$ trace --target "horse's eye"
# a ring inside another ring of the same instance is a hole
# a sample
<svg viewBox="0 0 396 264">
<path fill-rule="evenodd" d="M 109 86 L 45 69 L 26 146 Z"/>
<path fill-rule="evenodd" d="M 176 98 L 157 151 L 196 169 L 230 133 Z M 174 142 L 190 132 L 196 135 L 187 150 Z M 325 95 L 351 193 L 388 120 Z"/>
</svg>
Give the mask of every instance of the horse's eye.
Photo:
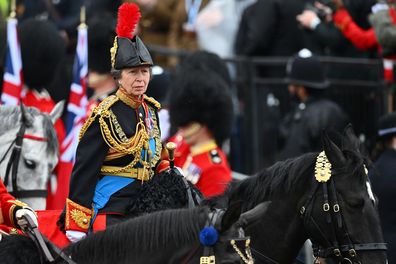
<svg viewBox="0 0 396 264">
<path fill-rule="evenodd" d="M 36 167 L 36 162 L 32 160 L 28 159 L 24 159 L 24 162 L 27 168 L 28 167 L 30 169 L 35 169 Z"/>
</svg>

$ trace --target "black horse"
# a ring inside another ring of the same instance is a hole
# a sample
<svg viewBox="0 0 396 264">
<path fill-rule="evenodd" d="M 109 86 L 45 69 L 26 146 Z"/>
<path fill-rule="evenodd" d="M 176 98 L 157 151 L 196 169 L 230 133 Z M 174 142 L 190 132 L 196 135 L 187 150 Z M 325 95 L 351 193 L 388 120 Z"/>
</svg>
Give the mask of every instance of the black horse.
<svg viewBox="0 0 396 264">
<path fill-rule="evenodd" d="M 330 258 L 337 263 L 386 264 L 386 247 L 383 240 L 375 198 L 371 192 L 369 180 L 366 171 L 366 167 L 369 163 L 360 150 L 359 141 L 349 125 L 345 130 L 340 148 L 324 132 L 323 137 L 324 153 L 309 153 L 296 158 L 277 163 L 256 175 L 232 185 L 225 196 L 216 198 L 212 203 L 226 205 L 239 201 L 243 202 L 242 211 L 245 211 L 266 200 L 272 201 L 267 212 L 259 222 L 245 231 L 252 237 L 252 251 L 257 263 L 272 263 L 276 262 L 288 264 L 293 262 L 306 239 L 311 239 L 315 255 L 324 258 Z M 315 169 L 318 181 L 315 177 Z M 328 162 L 323 155 L 327 156 Z"/>
<path fill-rule="evenodd" d="M 91 235 L 80 241 L 65 248 L 63 253 L 77 263 L 148 263 L 152 264 L 159 263 L 199 263 L 201 256 L 214 255 L 217 263 L 242 263 L 242 257 L 247 260 L 251 259 L 250 251 L 242 230 L 262 217 L 268 207 L 268 203 L 264 203 L 241 215 L 235 215 L 235 209 L 225 211 L 213 210 L 208 207 L 198 207 L 190 209 L 175 209 L 157 212 L 140 216 L 110 227 L 105 230 Z M 41 260 L 40 252 L 32 240 L 28 236 L 15 235 L 3 236 L 0 245 L 0 257 L 1 263 L 8 264 L 14 263 L 29 264 L 49 263 Z M 202 232 L 211 227 L 215 227 L 219 232 L 217 239 L 212 240 L 215 235 L 211 233 L 203 237 Z M 242 240 L 243 245 L 238 244 L 239 253 L 230 243 L 231 239 Z M 66 263 L 63 259 L 51 263 Z"/>
</svg>

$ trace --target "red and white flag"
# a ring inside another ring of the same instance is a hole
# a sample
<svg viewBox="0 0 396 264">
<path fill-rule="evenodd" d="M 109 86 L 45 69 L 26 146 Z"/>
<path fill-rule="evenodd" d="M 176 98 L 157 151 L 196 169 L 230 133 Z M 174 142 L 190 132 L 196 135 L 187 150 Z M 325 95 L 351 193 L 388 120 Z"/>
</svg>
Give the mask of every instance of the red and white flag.
<svg viewBox="0 0 396 264">
<path fill-rule="evenodd" d="M 87 83 L 86 85 L 88 70 L 88 46 L 87 27 L 84 25 L 80 25 L 78 29 L 78 40 L 76 50 L 76 55 L 73 68 L 73 79 L 67 107 L 67 113 L 65 125 L 66 127 L 66 136 L 61 147 L 61 161 L 74 163 L 75 156 L 78 140 L 80 130 L 86 119 L 87 101 L 87 96 L 86 92 L 87 88 Z"/>
<path fill-rule="evenodd" d="M 18 22 L 16 18 L 8 18 L 7 25 L 7 50 L 6 57 L 4 74 L 3 79 L 3 91 L 1 97 L 1 103 L 7 105 L 18 105 L 22 94 L 23 83 L 22 64 L 20 45 L 18 37 L 17 28 Z"/>
</svg>

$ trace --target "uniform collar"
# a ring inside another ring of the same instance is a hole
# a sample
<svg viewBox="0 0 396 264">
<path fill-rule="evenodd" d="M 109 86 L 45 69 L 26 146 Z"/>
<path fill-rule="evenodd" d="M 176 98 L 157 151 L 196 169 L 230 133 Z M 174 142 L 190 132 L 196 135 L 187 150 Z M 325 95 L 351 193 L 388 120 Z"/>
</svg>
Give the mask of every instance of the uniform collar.
<svg viewBox="0 0 396 264">
<path fill-rule="evenodd" d="M 144 94 L 141 101 L 136 101 L 138 100 L 134 99 L 125 93 L 122 89 L 118 89 L 116 93 L 116 96 L 123 102 L 134 109 L 136 109 L 141 106 L 143 101 L 144 101 L 145 96 Z"/>
<path fill-rule="evenodd" d="M 191 146 L 191 153 L 193 156 L 201 154 L 209 151 L 213 149 L 217 148 L 217 144 L 216 144 L 215 140 L 209 140 L 211 141 L 207 141 L 194 146 Z"/>
</svg>

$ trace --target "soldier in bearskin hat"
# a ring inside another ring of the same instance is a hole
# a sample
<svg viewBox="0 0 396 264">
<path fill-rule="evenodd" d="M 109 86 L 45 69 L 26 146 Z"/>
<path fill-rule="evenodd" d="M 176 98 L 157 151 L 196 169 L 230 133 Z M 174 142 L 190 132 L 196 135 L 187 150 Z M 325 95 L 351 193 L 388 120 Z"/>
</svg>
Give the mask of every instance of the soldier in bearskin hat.
<svg viewBox="0 0 396 264">
<path fill-rule="evenodd" d="M 104 99 L 116 91 L 117 87 L 116 83 L 111 73 L 111 58 L 109 50 L 110 50 L 113 44 L 114 38 L 116 36 L 115 27 L 116 22 L 112 15 L 108 13 L 101 13 L 92 17 L 88 22 L 89 31 L 88 32 L 88 78 L 88 86 L 92 92 L 92 94 L 89 99 L 87 114 L 89 116 L 93 109 L 95 107 Z"/>
<path fill-rule="evenodd" d="M 116 93 L 106 98 L 94 109 L 80 131 L 80 140 L 77 150 L 76 159 L 71 178 L 69 196 L 66 202 L 65 219 L 66 236 L 72 241 L 78 240 L 85 236 L 92 227 L 98 214 L 104 214 L 106 218 L 106 226 L 116 223 L 124 219 L 130 200 L 136 196 L 143 183 L 148 180 L 156 173 L 166 167 L 166 162 L 160 162 L 161 147 L 159 124 L 157 112 L 160 108 L 160 104 L 155 100 L 145 95 L 151 76 L 152 59 L 141 38 L 132 34 L 140 17 L 140 13 L 137 5 L 133 3 L 124 3 L 119 9 L 116 30 L 117 34 L 111 49 L 111 59 L 112 73 L 118 87 Z"/>
<path fill-rule="evenodd" d="M 182 169 L 186 178 L 191 182 L 196 185 L 205 197 L 213 196 L 223 193 L 227 185 L 231 180 L 231 171 L 226 156 L 220 147 L 227 138 L 229 138 L 233 119 L 233 110 L 230 90 L 226 83 L 219 75 L 209 70 L 188 68 L 188 69 L 180 71 L 173 85 L 169 105 L 169 110 L 171 125 L 179 129 L 177 136 L 173 139 L 177 142 L 185 142 L 185 144 L 178 144 L 175 153 L 175 165 Z M 177 138 L 181 136 L 181 140 Z"/>
<path fill-rule="evenodd" d="M 321 141 L 321 134 L 323 129 L 333 129 L 336 131 L 342 131 L 348 122 L 347 114 L 334 102 L 325 98 L 326 89 L 330 86 L 325 77 L 325 73 L 321 63 L 308 49 L 303 49 L 296 55 L 291 58 L 287 65 L 287 80 L 289 84 L 288 90 L 298 101 L 296 108 L 285 117 L 280 127 L 280 136 L 283 141 L 283 147 L 278 158 L 283 159 L 295 157 L 308 152 L 319 151 L 322 146 Z"/>
<path fill-rule="evenodd" d="M 370 170 L 370 177 L 373 189 L 379 200 L 378 209 L 381 221 L 384 239 L 387 243 L 388 248 L 387 255 L 389 263 L 396 263 L 396 206 L 394 202 L 396 190 L 396 179 L 395 175 L 396 167 L 396 112 L 395 112 L 384 115 L 379 119 L 377 133 L 378 138 L 377 143 L 377 150 L 379 155 L 374 164 L 374 169 Z"/>
<path fill-rule="evenodd" d="M 23 78 L 24 84 L 22 95 L 22 102 L 27 106 L 33 106 L 43 112 L 50 113 L 54 108 L 56 104 L 54 97 L 60 93 L 63 93 L 61 85 L 53 86 L 53 82 L 65 55 L 66 51 L 65 44 L 54 24 L 48 21 L 40 20 L 31 18 L 25 20 L 19 24 L 18 31 L 21 48 Z M 56 193 L 50 192 L 47 198 L 47 209 L 57 209 L 62 208 L 66 193 L 60 188 L 56 188 Z M 66 133 L 64 124 L 62 120 L 58 119 L 55 123 L 59 147 L 62 143 Z M 63 174 L 65 164 L 58 163 L 53 175 L 57 177 L 57 183 L 64 182 L 67 176 Z M 48 188 L 55 189 L 52 185 Z"/>
</svg>

